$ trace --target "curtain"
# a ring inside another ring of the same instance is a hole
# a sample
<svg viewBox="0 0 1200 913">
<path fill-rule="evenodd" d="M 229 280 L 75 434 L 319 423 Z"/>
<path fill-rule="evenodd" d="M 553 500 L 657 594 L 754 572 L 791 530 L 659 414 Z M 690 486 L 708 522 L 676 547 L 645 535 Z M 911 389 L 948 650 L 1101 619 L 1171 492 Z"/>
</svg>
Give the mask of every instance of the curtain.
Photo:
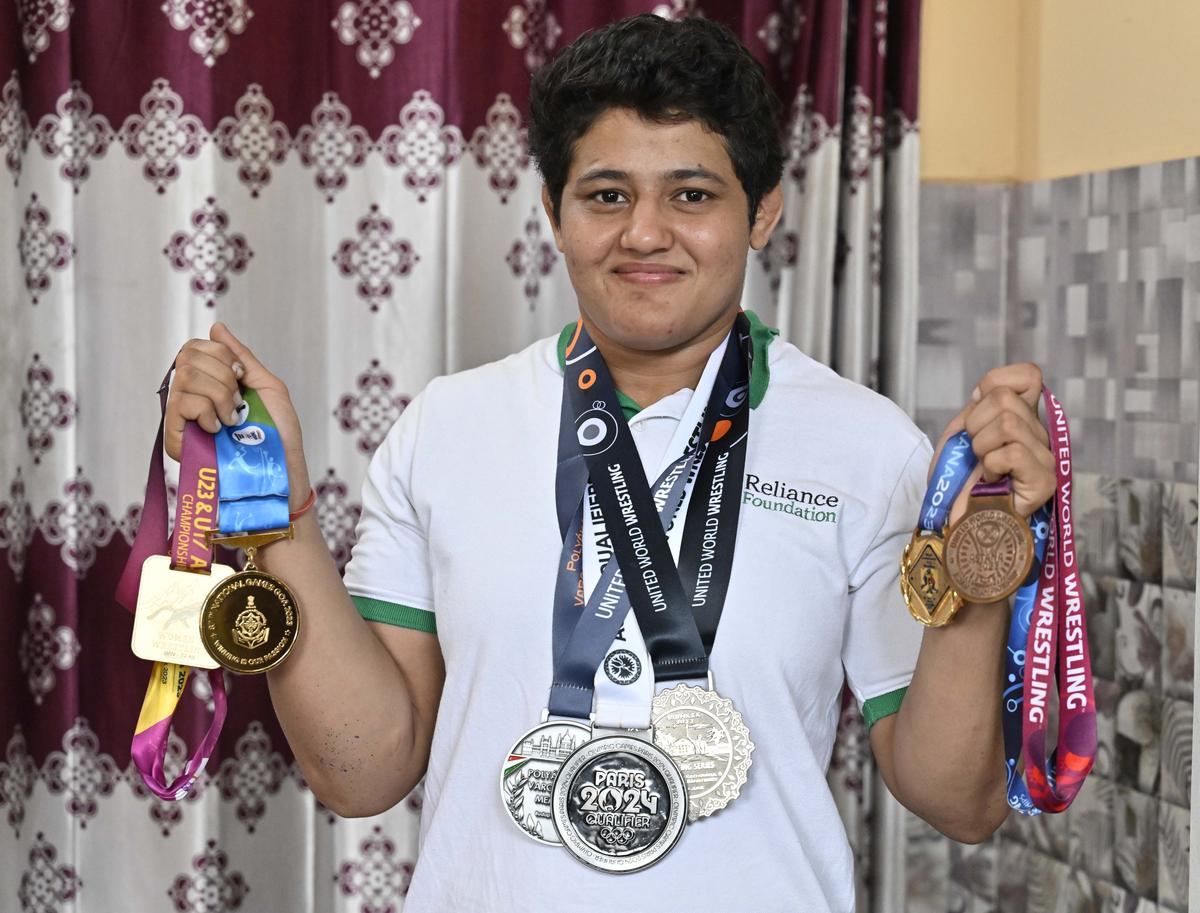
<svg viewBox="0 0 1200 913">
<path fill-rule="evenodd" d="M 766 66 L 787 109 L 786 218 L 766 250 L 750 256 L 745 301 L 811 354 L 906 401 L 914 303 L 918 0 L 575 2 L 564 0 L 348 0 L 313 11 L 279 0 L 165 0 L 161 3 L 16 0 L 0 7 L 0 402 L 0 624 L 6 632 L 0 656 L 0 908 L 27 911 L 398 911 L 415 862 L 421 791 L 377 819 L 339 820 L 309 794 L 276 721 L 262 678 L 227 676 L 231 710 L 216 753 L 191 796 L 173 805 L 150 796 L 130 763 L 129 744 L 149 669 L 128 651 L 132 620 L 112 598 L 139 519 L 146 461 L 157 417 L 155 387 L 181 344 L 224 319 L 289 386 L 303 425 L 321 529 L 341 566 L 349 557 L 368 458 L 409 400 L 431 377 L 502 356 L 561 328 L 575 314 L 574 298 L 538 201 L 540 186 L 526 147 L 528 74 L 588 27 L 649 9 L 669 19 L 701 14 L 730 24 Z M 863 723 L 849 700 L 830 774 L 858 854 L 861 905 L 869 903 L 871 772 Z M 175 773 L 205 728 L 212 686 L 198 671 L 176 716 L 167 773 Z"/>
</svg>

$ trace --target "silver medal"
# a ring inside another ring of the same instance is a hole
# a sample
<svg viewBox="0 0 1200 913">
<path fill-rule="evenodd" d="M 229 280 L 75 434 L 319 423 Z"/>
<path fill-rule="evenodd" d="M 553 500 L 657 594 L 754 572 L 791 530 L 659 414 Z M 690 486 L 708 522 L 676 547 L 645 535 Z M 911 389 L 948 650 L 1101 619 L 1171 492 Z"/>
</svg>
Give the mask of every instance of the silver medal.
<svg viewBox="0 0 1200 913">
<path fill-rule="evenodd" d="M 653 701 L 651 715 L 655 744 L 669 754 L 686 779 L 689 801 L 689 820 L 694 821 L 723 809 L 737 797 L 746 781 L 754 746 L 742 717 L 731 701 L 708 689 L 681 684 L 657 693 Z"/>
<path fill-rule="evenodd" d="M 553 792 L 554 823 L 564 846 L 572 855 L 589 866 L 610 873 L 631 873 L 653 865 L 675 846 L 687 822 L 687 788 L 682 775 L 670 757 L 646 739 L 623 735 L 613 735 L 589 740 L 562 765 Z"/>
<path fill-rule="evenodd" d="M 500 796 L 509 818 L 525 834 L 535 840 L 550 845 L 559 845 L 560 841 L 554 825 L 551 804 L 553 787 L 560 767 L 574 752 L 590 738 L 590 729 L 586 724 L 562 720 L 544 722 L 530 730 L 513 746 L 502 768 L 500 784 Z"/>
</svg>

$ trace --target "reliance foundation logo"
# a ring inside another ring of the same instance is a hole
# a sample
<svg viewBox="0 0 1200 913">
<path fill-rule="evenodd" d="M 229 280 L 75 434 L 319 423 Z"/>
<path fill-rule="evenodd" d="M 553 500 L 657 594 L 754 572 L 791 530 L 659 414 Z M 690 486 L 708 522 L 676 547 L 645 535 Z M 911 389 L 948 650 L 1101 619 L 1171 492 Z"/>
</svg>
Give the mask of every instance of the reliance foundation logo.
<svg viewBox="0 0 1200 913">
<path fill-rule="evenodd" d="M 742 504 L 765 510 L 784 513 L 809 522 L 820 523 L 838 523 L 839 496 L 795 488 L 781 481 L 764 480 L 752 473 L 747 473 L 743 491 Z"/>
</svg>

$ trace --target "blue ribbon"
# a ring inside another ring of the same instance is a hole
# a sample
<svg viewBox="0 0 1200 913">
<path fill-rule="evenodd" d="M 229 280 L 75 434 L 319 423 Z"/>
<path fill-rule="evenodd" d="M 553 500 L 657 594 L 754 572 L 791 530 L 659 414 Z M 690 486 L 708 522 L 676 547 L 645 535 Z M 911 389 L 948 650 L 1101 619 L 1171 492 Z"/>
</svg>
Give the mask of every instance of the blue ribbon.
<svg viewBox="0 0 1200 913">
<path fill-rule="evenodd" d="M 922 504 L 919 525 L 923 531 L 940 533 L 945 527 L 952 506 L 978 461 L 972 449 L 970 435 L 964 430 L 950 438 L 941 451 Z"/>
<path fill-rule="evenodd" d="M 1018 773 L 1018 763 L 1023 747 L 1023 721 L 1022 712 L 1025 662 L 1029 628 L 1038 593 L 1041 567 L 1045 555 L 1050 526 L 1050 512 L 1046 506 L 1034 513 L 1030 522 L 1035 544 L 1035 560 L 1026 583 L 1015 593 L 1008 641 L 1005 654 L 1005 677 L 1002 726 L 1005 750 L 1008 805 L 1023 815 L 1035 816 L 1042 813 L 1033 803 L 1024 780 Z"/>
<path fill-rule="evenodd" d="M 246 389 L 245 398 L 248 408 L 245 420 L 237 426 L 223 426 L 215 436 L 218 467 L 219 529 L 222 534 L 249 533 L 287 528 L 290 522 L 288 500 L 289 488 L 285 456 L 280 436 L 268 412 L 255 391 Z"/>
</svg>

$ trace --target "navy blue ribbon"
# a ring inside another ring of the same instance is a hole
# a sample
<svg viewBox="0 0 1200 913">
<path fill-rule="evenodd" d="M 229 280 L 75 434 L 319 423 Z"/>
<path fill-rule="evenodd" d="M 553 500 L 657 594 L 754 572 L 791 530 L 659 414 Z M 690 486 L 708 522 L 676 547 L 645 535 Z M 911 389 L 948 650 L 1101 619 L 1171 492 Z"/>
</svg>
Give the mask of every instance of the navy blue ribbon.
<svg viewBox="0 0 1200 913">
<path fill-rule="evenodd" d="M 595 672 L 632 606 L 660 681 L 704 677 L 726 591 L 736 531 L 748 425 L 749 333 L 743 316 L 739 316 L 699 427 L 686 450 L 656 481 L 653 492 L 647 487 L 639 456 L 602 357 L 582 327 L 566 363 L 556 482 L 557 515 L 563 542 L 554 597 L 554 674 L 549 703 L 550 714 L 585 719 L 591 711 Z M 615 550 L 585 606 L 581 597 L 583 506 L 589 475 Z M 686 520 L 680 567 L 694 568 L 705 562 L 712 581 L 696 617 L 692 609 L 695 580 L 690 574 L 685 585 L 671 555 L 667 535 L 694 471 L 698 479 Z M 690 549 L 699 552 L 705 516 L 716 516 L 721 525 L 716 560 L 685 557 Z M 660 599 L 653 600 L 645 581 L 652 574 Z M 627 534 L 634 528 L 639 540 L 637 553 Z M 721 422 L 727 426 L 716 442 L 710 442 Z M 627 589 L 626 569 L 634 569 L 633 583 Z"/>
<path fill-rule="evenodd" d="M 568 527 L 556 582 L 553 641 L 554 673 L 548 704 L 550 714 L 584 719 L 592 710 L 594 676 L 597 668 L 626 619 L 631 604 L 616 559 L 607 563 L 585 606 L 582 602 L 582 536 L 583 500 Z M 659 517 L 664 529 L 669 529 L 685 493 L 689 467 L 695 456 L 695 451 L 689 451 L 676 460 L 655 483 L 655 501 L 661 505 Z"/>
</svg>

